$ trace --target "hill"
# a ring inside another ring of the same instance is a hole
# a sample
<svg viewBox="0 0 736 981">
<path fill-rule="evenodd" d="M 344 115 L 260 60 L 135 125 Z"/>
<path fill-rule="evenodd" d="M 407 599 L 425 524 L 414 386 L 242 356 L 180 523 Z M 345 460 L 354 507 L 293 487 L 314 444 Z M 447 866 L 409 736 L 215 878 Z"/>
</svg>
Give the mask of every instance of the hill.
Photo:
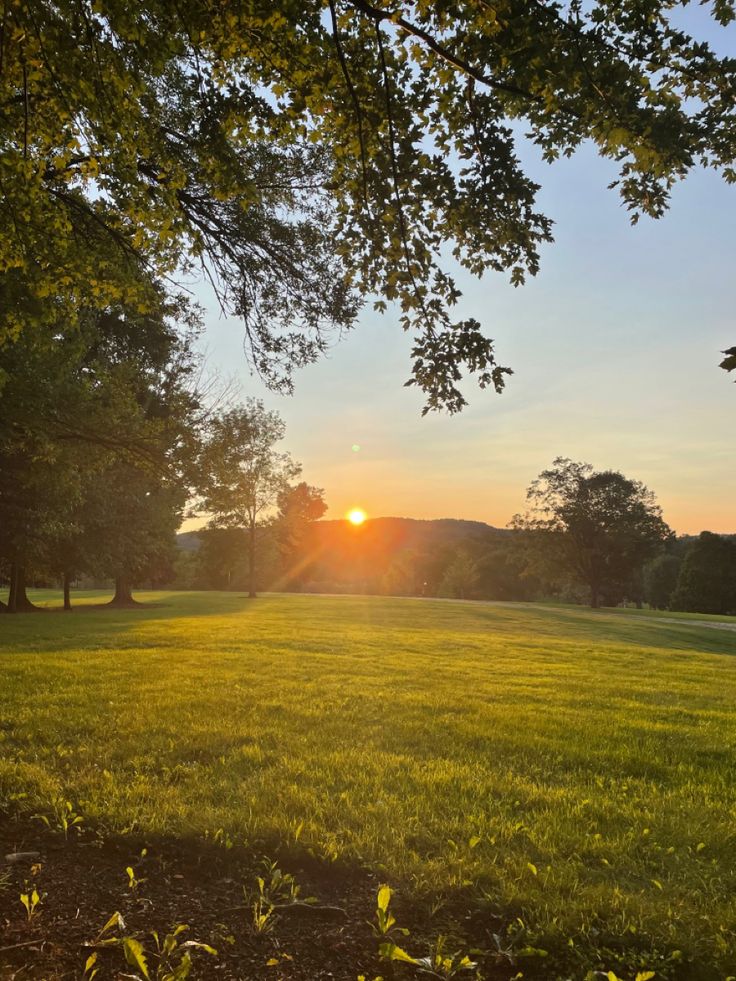
<svg viewBox="0 0 736 981">
<path fill-rule="evenodd" d="M 508 537 L 509 532 L 479 521 L 446 518 L 425 520 L 399 517 L 370 518 L 357 527 L 342 519 L 322 520 L 311 525 L 302 547 L 304 558 L 299 588 L 317 592 L 392 592 L 418 594 L 431 593 L 436 589 L 446 567 L 459 552 L 487 553 Z M 177 537 L 177 545 L 182 552 L 192 555 L 201 549 L 209 531 L 181 533 Z M 431 589 L 423 589 L 426 583 L 431 583 Z"/>
<path fill-rule="evenodd" d="M 456 519 L 425 520 L 395 517 L 367 519 L 364 524 L 356 527 L 343 520 L 326 520 L 315 523 L 310 530 L 309 548 L 310 560 L 309 588 L 315 591 L 336 592 L 391 592 L 424 593 L 423 584 L 440 578 L 447 564 L 459 551 L 485 549 L 509 534 L 482 522 Z M 422 581 L 414 582 L 418 575 Z"/>
<path fill-rule="evenodd" d="M 201 535 L 195 530 L 190 532 L 184 532 L 176 534 L 176 544 L 179 549 L 186 552 L 194 552 L 198 551 L 201 545 Z"/>
</svg>

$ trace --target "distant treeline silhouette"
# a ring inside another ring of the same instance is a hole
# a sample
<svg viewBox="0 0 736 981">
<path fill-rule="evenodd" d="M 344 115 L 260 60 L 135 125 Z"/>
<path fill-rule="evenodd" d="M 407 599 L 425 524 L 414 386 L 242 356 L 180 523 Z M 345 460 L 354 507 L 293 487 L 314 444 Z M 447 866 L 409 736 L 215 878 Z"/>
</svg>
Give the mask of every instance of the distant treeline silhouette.
<svg viewBox="0 0 736 981">
<path fill-rule="evenodd" d="M 495 528 L 482 522 L 447 519 L 375 518 L 356 528 L 336 519 L 316 522 L 310 527 L 291 569 L 284 564 L 275 527 L 261 529 L 262 566 L 258 588 L 308 592 L 440 597 L 478 600 L 557 601 L 577 603 L 588 602 L 587 586 L 559 568 L 556 576 L 549 566 L 529 561 L 528 544 L 522 532 Z M 683 536 L 668 540 L 660 552 L 642 566 L 628 581 L 606 588 L 601 597 L 602 605 L 645 604 L 658 609 L 736 615 L 736 535 L 720 536 L 707 531 L 698 536 Z M 239 529 L 197 531 L 178 536 L 179 553 L 173 585 L 184 588 L 244 590 L 248 580 L 244 549 L 245 532 Z"/>
</svg>

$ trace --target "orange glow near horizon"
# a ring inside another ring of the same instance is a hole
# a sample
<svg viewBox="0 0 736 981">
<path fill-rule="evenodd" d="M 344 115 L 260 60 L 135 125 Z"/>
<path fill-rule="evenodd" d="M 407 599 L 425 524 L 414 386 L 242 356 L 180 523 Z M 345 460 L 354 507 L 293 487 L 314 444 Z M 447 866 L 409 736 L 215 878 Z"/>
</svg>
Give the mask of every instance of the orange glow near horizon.
<svg viewBox="0 0 736 981">
<path fill-rule="evenodd" d="M 364 510 L 357 508 L 353 508 L 347 513 L 346 517 L 349 522 L 355 526 L 359 526 L 363 524 L 367 516 Z"/>
</svg>

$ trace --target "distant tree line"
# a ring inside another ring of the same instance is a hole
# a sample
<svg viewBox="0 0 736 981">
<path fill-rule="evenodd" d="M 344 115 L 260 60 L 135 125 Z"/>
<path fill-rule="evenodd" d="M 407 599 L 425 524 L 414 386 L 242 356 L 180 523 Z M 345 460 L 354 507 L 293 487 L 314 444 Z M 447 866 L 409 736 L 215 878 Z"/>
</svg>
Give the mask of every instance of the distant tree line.
<svg viewBox="0 0 736 981">
<path fill-rule="evenodd" d="M 397 518 L 377 518 L 357 529 L 344 520 L 315 521 L 325 507 L 320 491 L 300 483 L 285 496 L 272 520 L 259 529 L 260 561 L 257 588 L 310 592 L 394 595 L 485 597 L 491 595 L 508 599 L 531 598 L 530 584 L 521 579 L 509 547 L 510 535 L 478 522 L 452 521 L 420 521 Z M 189 588 L 247 589 L 249 578 L 245 529 L 206 529 L 181 537 L 186 547 L 180 551 L 178 583 Z"/>
<path fill-rule="evenodd" d="M 736 543 L 731 539 L 704 531 L 698 539 L 677 539 L 664 521 L 654 494 L 641 483 L 615 471 L 595 471 L 590 465 L 559 457 L 532 484 L 527 492 L 528 510 L 522 515 L 517 515 L 512 523 L 520 550 L 526 554 L 525 569 L 536 577 L 541 591 L 554 596 L 584 598 L 593 607 L 631 602 L 640 607 L 645 603 L 656 609 L 724 614 L 736 613 Z"/>
<path fill-rule="evenodd" d="M 616 471 L 596 471 L 588 464 L 559 458 L 533 482 L 527 493 L 527 510 L 502 531 L 479 522 L 376 519 L 357 529 L 344 521 L 322 521 L 327 507 L 322 490 L 299 481 L 301 466 L 278 447 L 286 434 L 282 419 L 254 398 L 219 411 L 208 395 L 194 347 L 199 325 L 198 314 L 185 300 L 158 293 L 156 313 L 124 303 L 86 312 L 75 335 L 24 332 L 15 344 L 0 349 L 0 410 L 5 424 L 0 433 L 0 580 L 8 590 L 0 612 L 31 611 L 26 585 L 63 582 L 65 609 L 70 609 L 72 582 L 115 583 L 112 606 L 134 605 L 133 586 L 247 590 L 252 597 L 261 589 L 507 600 L 554 600 L 610 606 L 628 602 L 657 608 L 721 614 L 736 613 L 736 539 L 703 532 L 698 539 L 675 539 L 650 489 Z M 189 549 L 176 548 L 176 532 L 186 514 L 208 519 Z"/>
<path fill-rule="evenodd" d="M 723 536 L 704 530 L 697 538 L 688 537 L 677 540 L 645 566 L 643 572 L 644 594 L 649 605 L 656 609 L 717 614 L 736 614 L 736 535 Z"/>
<path fill-rule="evenodd" d="M 559 458 L 528 488 L 528 510 L 515 518 L 510 529 L 496 529 L 479 522 L 451 520 L 425 521 L 396 518 L 373 519 L 356 529 L 344 521 L 317 521 L 325 509 L 321 494 L 303 484 L 280 500 L 278 513 L 258 530 L 261 559 L 256 586 L 268 589 L 524 601 L 552 600 L 601 606 L 628 604 L 673 610 L 726 614 L 736 612 L 736 539 L 703 532 L 699 538 L 676 538 L 664 521 L 653 493 L 640 483 L 614 471 L 595 472 L 590 465 Z M 246 589 L 251 581 L 248 559 L 248 533 L 245 527 L 222 527 L 201 531 L 186 541 L 190 548 L 179 553 L 178 583 L 191 588 Z M 292 506 L 298 535 L 285 536 L 285 517 Z"/>
</svg>

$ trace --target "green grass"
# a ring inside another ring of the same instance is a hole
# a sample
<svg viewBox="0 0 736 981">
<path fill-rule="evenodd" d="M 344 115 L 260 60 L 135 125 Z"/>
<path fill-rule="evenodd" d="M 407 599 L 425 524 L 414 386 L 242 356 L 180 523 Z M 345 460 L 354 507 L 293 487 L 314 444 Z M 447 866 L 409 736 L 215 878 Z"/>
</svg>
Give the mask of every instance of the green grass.
<svg viewBox="0 0 736 981">
<path fill-rule="evenodd" d="M 537 945 L 550 951 L 542 976 L 580 976 L 595 966 L 657 969 L 659 977 L 725 979 L 733 970 L 736 941 L 736 708 L 736 634 L 699 624 L 564 608 L 345 597 L 269 596 L 252 603 L 236 594 L 143 594 L 154 605 L 133 612 L 91 611 L 0 618 L 0 799 L 31 814 L 61 794 L 90 822 L 104 828 L 190 837 L 218 830 L 263 849 L 279 842 L 309 848 L 326 859 L 367 866 L 420 902 L 457 896 L 507 923 L 520 916 Z"/>
</svg>

